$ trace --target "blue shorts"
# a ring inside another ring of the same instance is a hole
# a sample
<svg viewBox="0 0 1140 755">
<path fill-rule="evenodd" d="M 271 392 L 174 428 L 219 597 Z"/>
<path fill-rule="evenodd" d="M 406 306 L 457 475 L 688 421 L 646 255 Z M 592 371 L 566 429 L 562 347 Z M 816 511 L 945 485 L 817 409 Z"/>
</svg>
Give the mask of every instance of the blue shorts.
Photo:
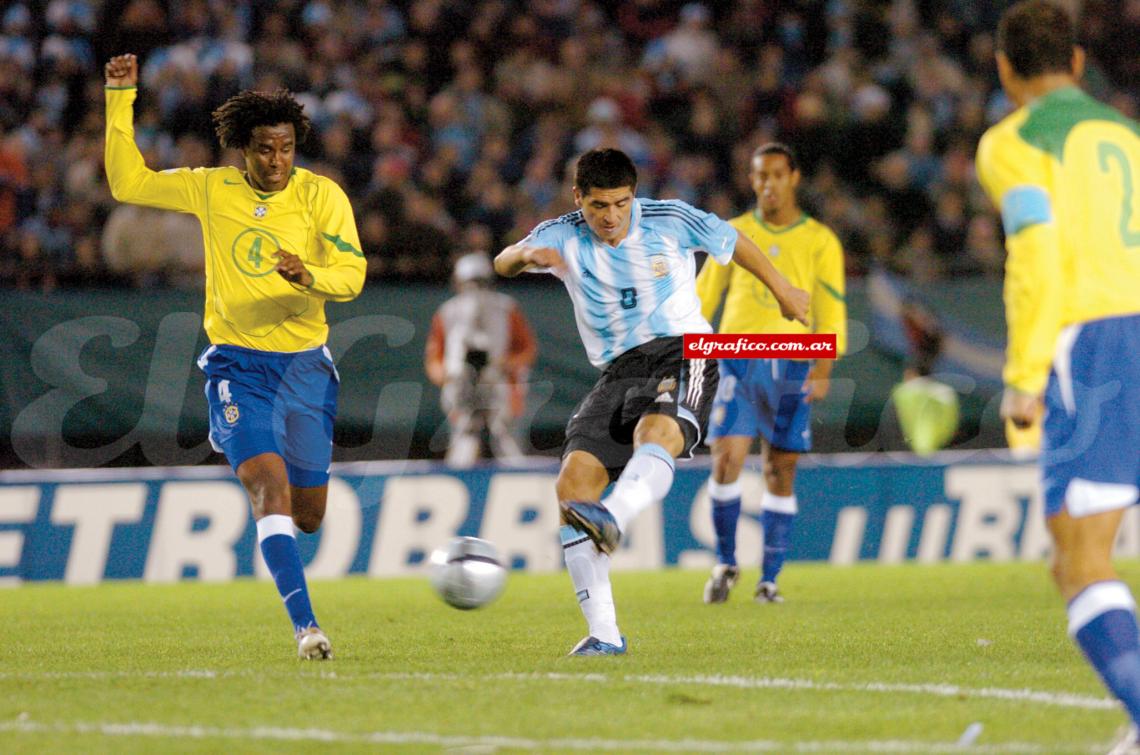
<svg viewBox="0 0 1140 755">
<path fill-rule="evenodd" d="M 332 449 L 332 435 L 340 380 L 326 346 L 297 353 L 265 352 L 227 345 L 208 346 L 197 362 L 207 377 L 206 394 L 209 405 L 209 437 L 213 447 L 224 454 L 235 471 L 246 459 L 264 453 L 276 453 L 285 460 L 290 485 L 301 487 L 318 487 L 328 483 Z"/>
<path fill-rule="evenodd" d="M 1140 314 L 1094 321 L 1065 328 L 1058 338 L 1054 363 L 1046 389 L 1041 460 L 1046 516 L 1055 516 L 1064 509 L 1074 518 L 1122 508 L 1137 502 L 1140 485 Z"/>
<path fill-rule="evenodd" d="M 811 450 L 810 409 L 803 386 L 811 366 L 810 361 L 778 359 L 723 359 L 719 361 L 720 383 L 711 414 L 708 435 L 710 439 L 728 436 L 763 436 L 772 447 L 793 452 L 805 452 Z"/>
</svg>

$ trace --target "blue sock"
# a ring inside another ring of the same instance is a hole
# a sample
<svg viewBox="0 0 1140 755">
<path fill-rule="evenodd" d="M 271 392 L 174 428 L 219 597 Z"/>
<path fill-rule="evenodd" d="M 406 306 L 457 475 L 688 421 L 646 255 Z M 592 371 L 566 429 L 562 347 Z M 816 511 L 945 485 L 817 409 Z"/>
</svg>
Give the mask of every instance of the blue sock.
<svg viewBox="0 0 1140 755">
<path fill-rule="evenodd" d="M 295 633 L 308 627 L 317 625 L 310 601 L 302 563 L 293 530 L 293 519 L 284 515 L 269 515 L 257 521 L 258 537 L 263 558 L 276 584 L 294 628 Z"/>
<path fill-rule="evenodd" d="M 773 511 L 765 509 L 762 513 L 761 520 L 764 532 L 764 551 L 761 582 L 775 582 L 782 568 L 788 548 L 795 515 Z"/>
<path fill-rule="evenodd" d="M 712 520 L 717 541 L 716 550 L 718 563 L 733 566 L 737 565 L 735 554 L 737 525 L 741 510 L 741 495 L 739 481 L 731 483 L 717 483 L 710 478 L 708 485 L 711 501 Z"/>
<path fill-rule="evenodd" d="M 1123 703 L 1134 723 L 1140 724 L 1140 640 L 1135 613 L 1135 603 L 1129 590 L 1122 582 L 1111 581 L 1091 584 L 1069 603 L 1068 610 L 1070 620 L 1069 631 L 1110 691 Z"/>
</svg>

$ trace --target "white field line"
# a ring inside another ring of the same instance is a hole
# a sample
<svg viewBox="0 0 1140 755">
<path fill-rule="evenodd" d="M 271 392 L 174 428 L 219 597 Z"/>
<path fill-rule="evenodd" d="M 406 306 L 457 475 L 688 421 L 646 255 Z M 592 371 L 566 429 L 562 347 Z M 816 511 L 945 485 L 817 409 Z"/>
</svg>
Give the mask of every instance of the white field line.
<svg viewBox="0 0 1140 755">
<path fill-rule="evenodd" d="M 956 744 L 893 740 L 858 742 L 838 740 L 828 741 L 782 742 L 770 740 L 733 741 L 684 739 L 680 740 L 574 738 L 541 739 L 521 737 L 448 735 L 410 731 L 343 732 L 325 729 L 272 727 L 226 728 L 169 725 L 150 722 L 70 722 L 42 723 L 21 718 L 13 721 L 0 722 L 0 733 L 121 736 L 138 737 L 283 741 L 388 745 L 427 745 L 454 748 L 505 748 L 541 751 L 556 749 L 594 751 L 729 752 L 874 753 L 1004 753 L 1033 755 L 1055 751 L 1036 744 L 1012 742 L 980 745 L 964 748 Z"/>
<path fill-rule="evenodd" d="M 496 681 L 534 681 L 584 683 L 626 683 L 662 686 L 669 685 L 689 685 L 757 689 L 780 689 L 837 692 L 901 693 L 941 697 L 983 698 L 1070 708 L 1101 710 L 1116 710 L 1120 703 L 1110 698 L 1027 689 L 975 688 L 943 683 L 900 683 L 886 682 L 840 683 L 802 679 L 708 675 L 634 675 L 587 673 L 512 673 L 473 675 L 437 673 L 387 672 L 346 674 L 323 670 L 317 675 L 295 675 L 301 678 L 347 681 L 407 681 L 431 683 L 438 682 Z M 275 674 L 254 670 L 218 671 L 206 670 L 150 671 L 28 672 L 0 673 L 0 680 L 39 681 L 85 679 L 202 679 L 206 680 L 243 677 L 296 676 L 288 673 Z"/>
</svg>

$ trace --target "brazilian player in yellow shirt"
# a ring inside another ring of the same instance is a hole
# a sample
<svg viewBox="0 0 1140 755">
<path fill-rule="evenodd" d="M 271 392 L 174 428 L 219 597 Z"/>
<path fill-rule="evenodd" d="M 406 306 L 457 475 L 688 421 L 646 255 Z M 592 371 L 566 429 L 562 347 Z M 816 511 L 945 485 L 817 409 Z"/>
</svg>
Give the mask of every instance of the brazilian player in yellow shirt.
<svg viewBox="0 0 1140 755">
<path fill-rule="evenodd" d="M 741 509 L 740 472 L 755 437 L 761 436 L 766 490 L 761 501 L 764 542 L 763 569 L 754 595 L 760 603 L 783 602 L 775 582 L 785 560 L 798 503 L 793 489 L 798 455 L 811 449 L 810 404 L 827 396 L 834 360 L 756 359 L 720 359 L 720 382 L 709 425 L 714 470 L 708 483 L 719 559 L 703 591 L 705 603 L 723 603 L 741 574 L 735 558 L 736 529 Z M 810 292 L 811 307 L 809 324 L 784 319 L 773 296 L 735 264 L 722 265 L 709 258 L 696 281 L 704 317 L 711 321 L 723 298 L 724 308 L 719 327 L 721 333 L 786 334 L 834 334 L 840 356 L 846 348 L 846 316 L 844 262 L 841 245 L 833 231 L 801 211 L 795 194 L 801 175 L 795 155 L 788 146 L 774 142 L 757 148 L 751 159 L 751 183 L 757 198 L 757 208 L 729 222 L 758 246 L 791 284 Z"/>
<path fill-rule="evenodd" d="M 226 102 L 212 115 L 222 147 L 240 149 L 246 168 L 182 168 L 159 172 L 148 169 L 134 140 L 133 105 L 137 95 L 138 65 L 135 55 L 119 55 L 105 65 L 106 130 L 105 165 L 112 194 L 120 201 L 193 214 L 201 222 L 205 241 L 206 282 L 204 327 L 211 344 L 197 362 L 207 377 L 211 444 L 226 456 L 250 499 L 261 551 L 292 623 L 301 659 L 331 659 L 331 644 L 314 617 L 293 527 L 312 533 L 319 527 L 325 512 L 339 377 L 325 343 L 328 332 L 324 311 L 325 301 L 349 301 L 361 293 L 366 266 L 349 200 L 335 182 L 294 166 L 295 147 L 309 132 L 309 120 L 289 92 L 242 92 Z"/>
<path fill-rule="evenodd" d="M 1053 577 L 1068 606 L 1069 632 L 1108 687 L 1120 699 L 1134 722 L 1140 722 L 1140 650 L 1133 594 L 1112 568 L 1111 553 L 1123 515 L 1140 494 L 1140 198 L 1140 125 L 1084 93 L 1077 85 L 1083 72 L 1084 52 L 1076 46 L 1072 20 L 1064 10 L 1045 0 L 1032 0 L 1009 7 L 999 22 L 996 59 L 1001 84 L 1018 109 L 987 131 L 977 149 L 977 171 L 981 184 L 1001 212 L 1006 238 L 1007 259 L 1004 293 L 1008 331 L 1002 415 L 1023 428 L 1043 418 L 1042 471 L 1047 524 L 1054 542 Z M 1121 744 L 1120 752 L 1140 752 L 1134 729 Z"/>
</svg>

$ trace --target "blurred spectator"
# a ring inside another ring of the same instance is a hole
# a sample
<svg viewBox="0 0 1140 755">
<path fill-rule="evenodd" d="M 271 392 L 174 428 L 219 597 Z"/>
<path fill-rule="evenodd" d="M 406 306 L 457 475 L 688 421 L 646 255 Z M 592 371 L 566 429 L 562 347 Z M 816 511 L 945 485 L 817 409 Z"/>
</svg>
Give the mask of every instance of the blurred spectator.
<svg viewBox="0 0 1140 755">
<path fill-rule="evenodd" d="M 490 290 L 494 274 L 489 255 L 479 249 L 464 254 L 456 262 L 452 277 L 456 295 L 442 304 L 433 316 L 425 352 L 425 369 L 430 381 L 441 387 L 441 403 L 450 427 L 450 439 L 445 461 L 455 467 L 469 467 L 480 457 L 483 430 L 488 434 L 492 455 L 499 460 L 516 460 L 523 455 L 513 433 L 513 422 L 525 409 L 527 376 L 536 356 L 536 343 L 529 324 L 513 298 Z M 473 230 L 468 234 L 477 242 L 482 232 Z"/>
<path fill-rule="evenodd" d="M 909 299 L 902 303 L 901 317 L 908 344 L 908 357 L 902 381 L 893 388 L 891 398 L 906 442 L 916 454 L 927 456 L 933 454 L 952 440 L 958 428 L 960 416 L 958 395 L 953 388 L 930 376 L 943 347 L 944 335 L 935 315 L 917 300 Z"/>
<path fill-rule="evenodd" d="M 194 216 L 128 204 L 121 204 L 111 212 L 102 234 L 103 257 L 110 271 L 125 277 L 137 288 L 150 288 L 160 285 L 168 285 L 189 290 L 198 290 L 204 283 L 204 263 L 202 231 L 199 222 Z"/>
</svg>

